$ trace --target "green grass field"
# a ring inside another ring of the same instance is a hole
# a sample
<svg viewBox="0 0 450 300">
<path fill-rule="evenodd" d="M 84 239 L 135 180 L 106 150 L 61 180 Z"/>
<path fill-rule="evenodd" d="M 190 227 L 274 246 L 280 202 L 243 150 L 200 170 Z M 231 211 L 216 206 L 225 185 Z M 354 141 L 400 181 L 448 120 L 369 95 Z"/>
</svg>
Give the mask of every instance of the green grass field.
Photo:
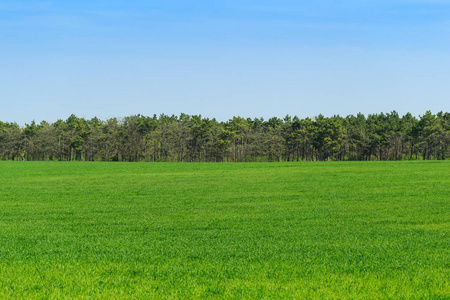
<svg viewBox="0 0 450 300">
<path fill-rule="evenodd" d="M 356 299 L 399 298 L 450 299 L 450 161 L 408 162 L 245 163 L 221 164 L 193 163 L 124 163 L 0 162 L 0 298 L 253 298 L 349 298 Z"/>
</svg>

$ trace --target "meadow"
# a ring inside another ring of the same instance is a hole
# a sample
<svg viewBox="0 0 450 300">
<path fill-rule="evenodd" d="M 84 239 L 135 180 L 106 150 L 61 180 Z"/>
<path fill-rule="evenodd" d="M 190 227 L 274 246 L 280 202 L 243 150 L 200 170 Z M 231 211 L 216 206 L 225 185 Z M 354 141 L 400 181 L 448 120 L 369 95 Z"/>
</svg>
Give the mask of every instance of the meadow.
<svg viewBox="0 0 450 300">
<path fill-rule="evenodd" d="M 339 298 L 362 299 L 397 298 L 450 299 L 450 161 L 404 161 L 397 162 L 221 163 L 116 163 L 56 162 L 0 162 L 0 298 L 104 298 L 232 298 L 236 299 L 325 298 Z"/>
</svg>

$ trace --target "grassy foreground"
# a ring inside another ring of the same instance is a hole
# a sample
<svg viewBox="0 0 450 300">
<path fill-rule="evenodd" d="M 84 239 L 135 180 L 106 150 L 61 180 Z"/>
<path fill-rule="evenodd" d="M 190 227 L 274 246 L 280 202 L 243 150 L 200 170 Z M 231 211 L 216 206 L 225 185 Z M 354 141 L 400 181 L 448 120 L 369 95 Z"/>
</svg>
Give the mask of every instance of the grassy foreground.
<svg viewBox="0 0 450 300">
<path fill-rule="evenodd" d="M 0 162 L 0 298 L 239 298 L 409 298 L 450 299 L 450 161 L 408 162 L 240 163 L 230 164 L 130 163 Z"/>
</svg>

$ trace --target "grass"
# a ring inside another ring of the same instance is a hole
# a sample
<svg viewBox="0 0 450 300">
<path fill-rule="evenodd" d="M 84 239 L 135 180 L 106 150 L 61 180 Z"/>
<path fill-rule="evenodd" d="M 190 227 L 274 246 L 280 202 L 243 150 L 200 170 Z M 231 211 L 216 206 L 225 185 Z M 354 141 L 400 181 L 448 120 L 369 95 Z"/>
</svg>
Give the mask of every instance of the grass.
<svg viewBox="0 0 450 300">
<path fill-rule="evenodd" d="M 193 163 L 124 163 L 0 162 L 0 298 L 252 298 L 347 298 L 356 299 L 401 298 L 450 299 L 450 161 L 408 162 L 247 163 L 221 164 Z"/>
</svg>

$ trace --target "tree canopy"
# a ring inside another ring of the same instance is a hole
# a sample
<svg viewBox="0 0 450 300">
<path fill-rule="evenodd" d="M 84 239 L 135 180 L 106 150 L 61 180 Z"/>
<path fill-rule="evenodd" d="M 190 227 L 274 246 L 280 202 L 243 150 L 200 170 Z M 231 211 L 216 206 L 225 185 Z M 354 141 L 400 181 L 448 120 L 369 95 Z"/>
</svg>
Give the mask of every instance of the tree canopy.
<svg viewBox="0 0 450 300">
<path fill-rule="evenodd" d="M 94 118 L 89 120 L 72 115 L 66 120 L 59 120 L 53 123 L 43 121 L 38 124 L 34 121 L 21 127 L 16 123 L 0 122 L 0 160 L 50 160 L 73 161 L 155 161 L 210 162 L 281 161 L 369 160 L 394 160 L 429 159 L 444 160 L 450 156 L 450 113 L 441 112 L 434 114 L 429 111 L 417 118 L 408 113 L 403 116 L 394 111 L 390 113 L 371 114 L 367 116 L 360 114 L 343 117 L 339 116 L 326 117 L 322 115 L 311 118 L 286 117 L 282 119 L 275 117 L 268 119 L 235 117 L 225 122 L 220 122 L 215 119 L 205 118 L 200 115 L 172 115 L 148 116 L 136 115 L 105 120 Z"/>
</svg>

